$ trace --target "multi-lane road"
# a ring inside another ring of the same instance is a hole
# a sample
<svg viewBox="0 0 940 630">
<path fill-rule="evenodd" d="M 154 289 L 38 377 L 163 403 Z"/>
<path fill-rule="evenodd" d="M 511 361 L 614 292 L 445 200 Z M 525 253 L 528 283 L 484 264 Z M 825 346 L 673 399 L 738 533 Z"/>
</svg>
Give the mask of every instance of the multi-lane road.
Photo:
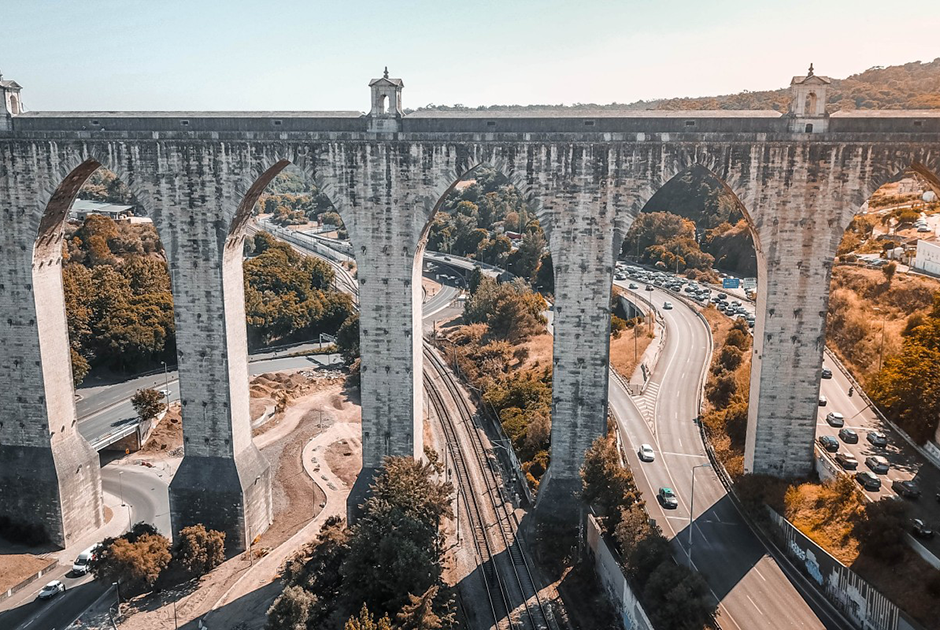
<svg viewBox="0 0 940 630">
<path fill-rule="evenodd" d="M 638 486 L 644 494 L 650 514 L 679 551 L 678 557 L 689 563 L 690 538 L 689 534 L 693 467 L 708 463 L 695 418 L 699 415 L 699 397 L 704 374 L 710 357 L 710 332 L 702 319 L 682 301 L 660 289 L 644 294 L 659 308 L 666 300 L 675 304 L 672 310 L 660 310 L 666 326 L 666 344 L 654 370 L 648 392 L 655 392 L 655 411 L 651 418 L 644 418 L 617 378 L 610 379 L 610 406 L 626 442 L 629 462 Z M 691 542 L 691 562 L 704 574 L 719 604 L 719 621 L 723 629 L 780 628 L 844 628 L 841 620 L 831 617 L 828 609 L 785 562 L 778 564 L 751 530 L 728 496 L 713 470 L 703 467 L 695 469 L 694 513 Z M 679 508 L 664 510 L 655 498 L 659 487 L 671 487 L 678 496 Z M 655 462 L 642 463 L 635 452 L 644 443 L 652 445 L 656 454 Z"/>
</svg>

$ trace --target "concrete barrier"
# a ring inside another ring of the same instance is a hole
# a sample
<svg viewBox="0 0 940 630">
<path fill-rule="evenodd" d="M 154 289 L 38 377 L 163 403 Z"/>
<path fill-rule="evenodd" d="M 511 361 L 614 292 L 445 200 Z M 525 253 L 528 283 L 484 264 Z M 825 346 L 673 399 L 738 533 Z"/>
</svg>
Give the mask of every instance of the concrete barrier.
<svg viewBox="0 0 940 630">
<path fill-rule="evenodd" d="M 626 579 L 616 553 L 608 544 L 601 532 L 600 526 L 592 515 L 588 514 L 586 526 L 587 542 L 593 556 L 596 573 L 608 594 L 618 613 L 621 623 L 626 630 L 653 630 L 652 624 Z"/>
</svg>

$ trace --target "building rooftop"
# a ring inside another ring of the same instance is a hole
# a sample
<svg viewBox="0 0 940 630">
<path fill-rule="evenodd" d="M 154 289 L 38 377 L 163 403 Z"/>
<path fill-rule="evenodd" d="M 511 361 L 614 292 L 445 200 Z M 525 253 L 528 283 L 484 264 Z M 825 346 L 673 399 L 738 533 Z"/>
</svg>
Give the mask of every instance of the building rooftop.
<svg viewBox="0 0 940 630">
<path fill-rule="evenodd" d="M 360 118 L 364 113 L 355 111 L 32 111 L 24 113 L 19 116 L 23 118 L 258 118 L 262 119 L 275 118 Z"/>
<path fill-rule="evenodd" d="M 779 118 L 784 114 L 773 110 L 626 110 L 604 109 L 579 109 L 558 107 L 556 108 L 527 108 L 500 110 L 441 110 L 425 109 L 406 114 L 405 118 L 469 118 L 478 119 L 515 118 L 519 119 L 530 118 L 703 118 Z"/>
</svg>

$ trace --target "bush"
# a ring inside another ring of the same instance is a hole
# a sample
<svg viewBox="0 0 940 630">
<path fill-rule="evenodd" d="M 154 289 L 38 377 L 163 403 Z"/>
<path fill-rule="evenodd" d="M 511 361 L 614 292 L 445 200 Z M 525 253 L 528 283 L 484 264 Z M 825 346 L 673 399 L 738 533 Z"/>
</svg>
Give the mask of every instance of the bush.
<svg viewBox="0 0 940 630">
<path fill-rule="evenodd" d="M 175 558 L 188 574 L 195 576 L 201 576 L 210 571 L 222 563 L 225 558 L 225 533 L 214 530 L 208 530 L 201 524 L 185 528 L 180 531 L 175 554 Z"/>
<path fill-rule="evenodd" d="M 150 525 L 139 523 L 128 533 L 116 539 L 106 539 L 103 543 L 97 559 L 92 564 L 92 571 L 97 579 L 110 583 L 118 580 L 127 594 L 137 594 L 150 590 L 171 560 L 169 540 L 160 534 Z"/>
<path fill-rule="evenodd" d="M 659 565 L 650 576 L 643 591 L 643 602 L 655 627 L 679 630 L 700 630 L 715 620 L 716 605 L 705 580 L 701 574 L 683 565 L 678 565 L 670 561 Z"/>
<path fill-rule="evenodd" d="M 894 562 L 902 558 L 906 550 L 905 536 L 908 519 L 906 506 L 902 501 L 888 498 L 866 505 L 851 531 L 858 541 L 860 550 L 865 553 L 888 562 Z"/>
<path fill-rule="evenodd" d="M 721 348 L 714 370 L 716 373 L 722 370 L 730 373 L 735 371 L 741 364 L 743 360 L 743 352 L 739 347 L 732 345 L 726 345 Z"/>
<path fill-rule="evenodd" d="M 723 373 L 707 385 L 706 390 L 706 398 L 718 409 L 724 409 L 728 407 L 733 397 L 737 392 L 737 382 L 733 374 Z"/>
<path fill-rule="evenodd" d="M 307 630 L 308 611 L 316 604 L 317 597 L 304 589 L 296 586 L 287 586 L 284 590 L 275 600 L 267 612 L 268 617 L 266 626 L 266 630 Z"/>
</svg>

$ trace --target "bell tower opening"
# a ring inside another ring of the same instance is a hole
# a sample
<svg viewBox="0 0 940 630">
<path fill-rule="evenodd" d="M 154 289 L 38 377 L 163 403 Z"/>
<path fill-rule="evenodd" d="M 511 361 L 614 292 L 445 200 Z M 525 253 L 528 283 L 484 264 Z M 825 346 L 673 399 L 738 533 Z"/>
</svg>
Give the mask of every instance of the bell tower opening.
<svg viewBox="0 0 940 630">
<path fill-rule="evenodd" d="M 369 84 L 371 91 L 371 109 L 369 115 L 369 131 L 391 133 L 400 131 L 401 119 L 403 115 L 401 104 L 401 93 L 403 86 L 402 80 L 397 78 L 389 78 L 387 66 L 382 78 L 372 80 Z"/>
<path fill-rule="evenodd" d="M 803 76 L 794 76 L 790 83 L 791 96 L 790 109 L 788 115 L 791 120 L 789 128 L 792 133 L 825 133 L 828 128 L 828 115 L 826 108 L 831 78 L 823 76 L 816 75 L 812 64 L 810 64 L 807 74 Z"/>
</svg>

